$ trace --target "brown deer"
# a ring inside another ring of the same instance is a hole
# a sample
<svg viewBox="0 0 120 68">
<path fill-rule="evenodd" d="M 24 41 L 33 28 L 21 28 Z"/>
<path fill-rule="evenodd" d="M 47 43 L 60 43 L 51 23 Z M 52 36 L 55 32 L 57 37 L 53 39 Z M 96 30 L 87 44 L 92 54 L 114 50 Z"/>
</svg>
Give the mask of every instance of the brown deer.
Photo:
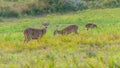
<svg viewBox="0 0 120 68">
<path fill-rule="evenodd" d="M 89 23 L 85 25 L 86 29 L 88 30 L 92 28 L 97 28 L 97 25 L 92 23 Z"/>
<path fill-rule="evenodd" d="M 46 33 L 48 25 L 50 24 L 48 23 L 43 23 L 41 24 L 45 27 L 42 29 L 30 28 L 26 28 L 24 31 L 24 35 L 25 39 L 24 42 L 27 42 L 31 40 L 32 39 L 36 39 L 40 38 Z"/>
<path fill-rule="evenodd" d="M 76 34 L 78 34 L 77 29 L 78 31 L 78 26 L 76 25 L 70 25 L 65 28 L 61 30 L 56 30 L 54 31 L 54 35 L 59 34 L 60 34 L 64 35 L 69 34 L 73 32 Z"/>
</svg>

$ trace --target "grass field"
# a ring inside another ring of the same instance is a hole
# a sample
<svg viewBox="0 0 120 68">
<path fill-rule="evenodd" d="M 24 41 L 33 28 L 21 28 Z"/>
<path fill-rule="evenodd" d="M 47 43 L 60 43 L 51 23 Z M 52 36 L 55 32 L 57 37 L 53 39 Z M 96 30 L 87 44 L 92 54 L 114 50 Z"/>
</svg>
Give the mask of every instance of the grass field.
<svg viewBox="0 0 120 68">
<path fill-rule="evenodd" d="M 16 19 L 14 18 L 6 19 L 0 18 L 0 64 L 0 68 L 120 68 L 120 8 L 116 8 L 112 9 L 99 9 L 91 10 L 79 11 L 74 13 L 70 13 L 62 15 L 51 14 L 44 17 L 33 17 Z M 42 28 L 41 22 L 44 22 L 42 21 L 49 22 L 50 22 L 50 26 L 48 28 L 47 32 L 44 36 L 43 38 L 42 38 L 38 40 L 40 41 L 32 40 L 28 43 L 24 43 L 24 41 L 23 30 L 28 27 L 41 28 Z M 54 36 L 53 33 L 55 29 L 57 29 L 56 25 L 58 24 L 62 24 L 61 25 L 58 29 L 62 29 L 66 26 L 67 26 L 71 24 L 75 24 L 79 26 L 79 35 L 71 34 L 67 36 L 58 35 Z M 94 29 L 87 31 L 85 29 L 85 24 L 89 22 L 92 22 L 98 25 L 99 28 Z"/>
</svg>

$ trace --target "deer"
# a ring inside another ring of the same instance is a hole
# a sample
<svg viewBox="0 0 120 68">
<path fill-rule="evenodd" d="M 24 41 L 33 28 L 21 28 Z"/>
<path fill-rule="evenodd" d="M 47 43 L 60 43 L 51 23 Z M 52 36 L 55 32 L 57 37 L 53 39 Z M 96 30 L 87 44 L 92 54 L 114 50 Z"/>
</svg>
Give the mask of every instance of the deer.
<svg viewBox="0 0 120 68">
<path fill-rule="evenodd" d="M 77 29 L 78 31 L 78 26 L 76 25 L 70 25 L 65 28 L 61 30 L 56 29 L 54 32 L 54 35 L 58 34 L 65 35 L 69 34 L 73 32 L 76 34 L 78 34 L 78 33 Z"/>
<path fill-rule="evenodd" d="M 97 25 L 92 23 L 89 23 L 85 25 L 86 29 L 88 30 L 93 28 L 97 28 Z"/>
<path fill-rule="evenodd" d="M 32 39 L 38 39 L 43 37 L 43 35 L 45 35 L 48 27 L 49 25 L 49 23 L 43 23 L 41 24 L 45 27 L 41 29 L 33 28 L 26 28 L 23 33 L 24 33 L 24 34 L 25 39 L 24 42 L 27 42 L 31 40 Z"/>
</svg>

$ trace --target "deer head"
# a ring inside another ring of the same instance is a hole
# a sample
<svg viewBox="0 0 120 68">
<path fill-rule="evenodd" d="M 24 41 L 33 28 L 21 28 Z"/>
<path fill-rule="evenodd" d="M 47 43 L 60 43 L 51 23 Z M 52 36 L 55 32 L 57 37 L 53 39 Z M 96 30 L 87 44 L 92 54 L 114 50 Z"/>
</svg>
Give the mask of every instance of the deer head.
<svg viewBox="0 0 120 68">
<path fill-rule="evenodd" d="M 42 25 L 43 25 L 45 29 L 47 29 L 49 25 L 49 21 L 48 23 L 42 23 Z"/>
</svg>

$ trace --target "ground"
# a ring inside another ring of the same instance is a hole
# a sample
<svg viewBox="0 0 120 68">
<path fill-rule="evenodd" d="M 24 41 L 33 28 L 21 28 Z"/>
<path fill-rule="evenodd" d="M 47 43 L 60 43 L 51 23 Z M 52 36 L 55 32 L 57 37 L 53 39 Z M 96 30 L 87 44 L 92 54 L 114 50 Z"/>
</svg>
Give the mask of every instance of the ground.
<svg viewBox="0 0 120 68">
<path fill-rule="evenodd" d="M 120 8 L 115 8 L 113 9 L 95 9 L 82 11 L 78 11 L 74 13 L 62 14 L 64 15 L 56 14 L 52 14 L 42 17 L 35 17 L 15 18 L 10 18 L 8 19 L 0 18 L 0 67 L 3 68 L 119 68 L 120 66 L 120 26 Z M 24 29 L 29 27 L 38 28 L 43 28 L 43 27 L 40 22 L 50 22 L 50 26 L 48 28 L 47 32 L 43 37 L 38 40 L 40 41 L 32 40 L 28 43 L 24 43 L 24 37 L 23 33 Z M 53 34 L 54 30 L 58 29 L 60 30 L 69 25 L 71 24 L 75 24 L 79 26 L 78 35 L 73 34 L 62 36 L 63 35 L 58 35 L 54 36 Z M 85 28 L 85 24 L 90 23 L 88 22 L 96 23 L 99 28 L 92 29 L 88 31 Z M 60 25 L 61 26 L 57 27 L 56 27 L 59 23 Z"/>
</svg>

